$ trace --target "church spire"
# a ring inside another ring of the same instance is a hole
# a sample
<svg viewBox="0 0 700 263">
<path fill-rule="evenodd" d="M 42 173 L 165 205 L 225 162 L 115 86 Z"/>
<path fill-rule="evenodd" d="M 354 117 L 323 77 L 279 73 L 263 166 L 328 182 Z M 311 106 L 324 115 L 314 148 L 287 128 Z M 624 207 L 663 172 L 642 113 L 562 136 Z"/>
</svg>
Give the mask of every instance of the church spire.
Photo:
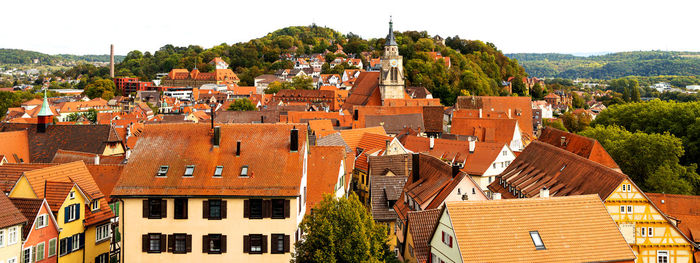
<svg viewBox="0 0 700 263">
<path fill-rule="evenodd" d="M 388 46 L 397 46 L 393 32 L 393 20 L 391 16 L 390 15 L 389 29 L 389 33 L 387 36 L 385 45 Z"/>
<path fill-rule="evenodd" d="M 42 105 L 40 110 L 37 116 L 52 116 L 53 114 L 51 110 L 50 109 L 49 104 L 47 99 L 46 90 L 44 90 L 44 97 Z"/>
</svg>

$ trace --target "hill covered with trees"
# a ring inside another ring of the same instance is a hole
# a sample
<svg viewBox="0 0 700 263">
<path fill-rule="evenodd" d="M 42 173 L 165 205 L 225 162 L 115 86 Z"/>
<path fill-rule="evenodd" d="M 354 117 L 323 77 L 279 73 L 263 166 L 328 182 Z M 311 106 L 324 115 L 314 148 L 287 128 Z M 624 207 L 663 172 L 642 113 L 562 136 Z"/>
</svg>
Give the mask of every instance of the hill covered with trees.
<svg viewBox="0 0 700 263">
<path fill-rule="evenodd" d="M 700 76 L 700 52 L 654 51 L 634 51 L 632 52 L 622 52 L 603 55 L 585 57 L 566 54 L 546 53 L 525 53 L 507 54 L 507 56 L 518 61 L 531 76 L 542 77 L 553 77 L 573 79 L 578 78 L 611 79 L 629 76 L 659 76 L 663 75 L 678 76 Z"/>
<path fill-rule="evenodd" d="M 73 55 L 67 54 L 51 55 L 38 52 L 16 49 L 0 49 L 0 65 L 30 65 L 35 64 L 52 66 L 61 64 L 85 62 L 109 62 L 109 55 Z M 115 61 L 118 62 L 122 60 L 124 56 L 115 56 Z M 34 63 L 35 58 L 36 59 L 38 63 Z"/>
<path fill-rule="evenodd" d="M 241 80 L 241 85 L 253 85 L 253 78 L 262 74 L 268 74 L 280 69 L 293 67 L 292 61 L 280 58 L 284 54 L 307 55 L 326 51 L 335 52 L 340 45 L 345 53 L 362 59 L 365 66 L 371 57 L 380 57 L 386 40 L 382 38 L 365 39 L 353 33 L 342 34 L 329 28 L 312 25 L 288 27 L 274 31 L 260 38 L 230 45 L 225 43 L 206 49 L 199 46 L 178 47 L 171 45 L 165 45 L 153 53 L 135 50 L 128 53 L 123 62 L 117 65 L 117 76 L 133 76 L 145 79 L 154 79 L 157 73 L 167 72 L 174 68 L 184 68 L 191 70 L 196 65 L 199 70 L 204 72 L 212 70 L 212 65 L 206 64 L 215 57 L 222 57 L 238 75 Z M 404 66 L 408 85 L 424 86 L 448 105 L 452 105 L 458 95 L 504 95 L 501 82 L 511 77 L 519 80 L 526 75 L 525 70 L 514 60 L 507 57 L 492 44 L 476 40 L 465 40 L 456 36 L 447 38 L 444 46 L 425 31 L 395 32 L 400 54 L 404 57 Z M 451 63 L 449 69 L 443 59 L 436 60 L 427 52 L 434 52 L 450 57 Z M 515 85 L 514 91 L 524 92 L 521 85 Z M 327 62 L 337 56 L 329 53 L 326 57 Z M 364 52 L 368 57 L 361 56 Z"/>
</svg>

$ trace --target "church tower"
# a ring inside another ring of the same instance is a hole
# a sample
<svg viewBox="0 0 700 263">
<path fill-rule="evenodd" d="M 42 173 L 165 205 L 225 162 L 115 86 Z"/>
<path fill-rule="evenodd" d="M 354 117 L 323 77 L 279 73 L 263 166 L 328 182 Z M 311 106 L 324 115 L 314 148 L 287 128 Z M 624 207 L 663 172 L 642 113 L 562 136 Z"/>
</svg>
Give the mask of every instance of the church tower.
<svg viewBox="0 0 700 263">
<path fill-rule="evenodd" d="M 390 18 L 389 27 L 389 33 L 386 38 L 385 48 L 383 57 L 381 59 L 381 72 L 379 84 L 382 102 L 386 99 L 403 99 L 405 95 L 404 88 L 404 78 L 402 58 L 399 54 L 398 47 L 393 32 L 393 23 Z"/>
</svg>

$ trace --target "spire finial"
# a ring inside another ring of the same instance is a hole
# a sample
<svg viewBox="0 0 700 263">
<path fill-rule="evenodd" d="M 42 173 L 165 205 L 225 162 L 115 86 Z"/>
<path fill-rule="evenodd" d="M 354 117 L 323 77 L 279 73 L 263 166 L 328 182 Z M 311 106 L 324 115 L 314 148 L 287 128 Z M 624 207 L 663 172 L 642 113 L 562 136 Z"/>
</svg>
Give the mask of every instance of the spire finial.
<svg viewBox="0 0 700 263">
<path fill-rule="evenodd" d="M 37 116 L 52 116 L 53 114 L 51 110 L 50 109 L 47 97 L 47 89 L 44 89 L 44 96 L 42 105 L 40 111 Z"/>
<path fill-rule="evenodd" d="M 390 15 L 390 20 L 389 24 L 390 28 L 389 29 L 389 33 L 387 36 L 385 45 L 388 46 L 397 46 L 393 32 L 393 16 Z"/>
</svg>

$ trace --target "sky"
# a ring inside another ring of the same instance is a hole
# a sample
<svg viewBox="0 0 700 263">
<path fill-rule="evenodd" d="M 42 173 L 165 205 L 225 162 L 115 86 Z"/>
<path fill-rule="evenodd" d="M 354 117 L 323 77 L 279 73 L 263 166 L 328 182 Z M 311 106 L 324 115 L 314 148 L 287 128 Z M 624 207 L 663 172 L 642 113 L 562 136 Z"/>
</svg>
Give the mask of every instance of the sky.
<svg viewBox="0 0 700 263">
<path fill-rule="evenodd" d="M 631 1 L 615 0 L 503 1 L 499 0 L 427 1 L 384 1 L 380 0 L 330 1 L 239 1 L 121 0 L 115 1 L 85 0 L 37 1 L 7 1 L 1 4 L 4 11 L 0 17 L 0 48 L 16 48 L 52 54 L 109 54 L 109 44 L 114 44 L 116 55 L 124 55 L 132 50 L 155 51 L 167 43 L 178 46 L 197 45 L 207 48 L 223 43 L 231 44 L 261 37 L 270 32 L 288 26 L 317 24 L 335 29 L 345 34 L 351 32 L 366 38 L 381 38 L 387 35 L 389 16 L 393 16 L 395 30 L 425 30 L 432 35 L 438 34 L 443 37 L 459 35 L 462 39 L 477 39 L 493 43 L 505 53 L 591 53 L 648 50 L 700 51 L 700 23 L 697 13 L 700 8 L 700 0 Z"/>
</svg>

